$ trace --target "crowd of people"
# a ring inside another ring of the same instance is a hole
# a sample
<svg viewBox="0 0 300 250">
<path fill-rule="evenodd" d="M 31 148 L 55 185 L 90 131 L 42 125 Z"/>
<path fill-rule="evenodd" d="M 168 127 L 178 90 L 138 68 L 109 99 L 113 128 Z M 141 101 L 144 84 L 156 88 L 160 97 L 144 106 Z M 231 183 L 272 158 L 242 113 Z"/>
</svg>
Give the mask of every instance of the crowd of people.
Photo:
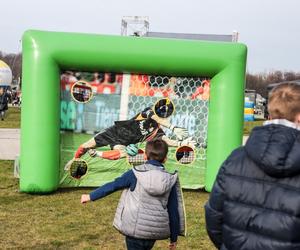
<svg viewBox="0 0 300 250">
<path fill-rule="evenodd" d="M 148 96 L 191 99 L 192 100 L 199 99 L 207 101 L 210 95 L 210 80 L 206 78 L 195 78 L 159 76 L 154 76 L 139 74 L 131 74 L 129 90 L 130 95 L 141 96 Z M 121 92 L 123 81 L 123 74 L 94 72 L 94 73 L 81 72 L 65 71 L 61 76 L 61 89 L 67 91 L 71 90 L 72 86 L 79 80 L 88 82 L 91 86 L 94 94 L 121 94 Z"/>
<path fill-rule="evenodd" d="M 3 121 L 5 117 L 5 114 L 8 109 L 8 104 L 10 103 L 14 106 L 20 106 L 21 104 L 21 92 L 15 91 L 17 90 L 12 90 L 6 86 L 0 86 L 0 119 Z"/>
<path fill-rule="evenodd" d="M 61 89 L 64 90 L 69 91 L 71 90 L 73 85 L 78 81 L 84 81 L 90 84 L 94 93 L 97 94 L 120 94 L 121 92 L 122 78 L 122 74 L 106 73 L 102 73 L 94 72 L 96 73 L 79 72 L 65 71 L 61 76 Z"/>
</svg>

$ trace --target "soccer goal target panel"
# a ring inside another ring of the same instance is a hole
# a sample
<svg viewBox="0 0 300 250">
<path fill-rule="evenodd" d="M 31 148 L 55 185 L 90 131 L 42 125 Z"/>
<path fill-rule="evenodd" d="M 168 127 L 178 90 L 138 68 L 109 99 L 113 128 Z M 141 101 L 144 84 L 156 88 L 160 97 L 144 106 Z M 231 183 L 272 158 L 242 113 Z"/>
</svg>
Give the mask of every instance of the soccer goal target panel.
<svg viewBox="0 0 300 250">
<path fill-rule="evenodd" d="M 243 101 L 246 59 L 246 46 L 242 44 L 198 41 L 111 36 L 70 33 L 35 31 L 26 31 L 23 37 L 23 71 L 21 129 L 20 190 L 25 192 L 40 193 L 52 192 L 59 187 L 60 153 L 60 70 L 65 69 L 110 72 L 137 72 L 150 75 L 164 75 L 192 77 L 201 76 L 206 76 L 211 78 L 207 140 L 207 164 L 205 180 L 205 189 L 210 191 L 219 167 L 231 151 L 242 143 L 243 110 Z"/>
<path fill-rule="evenodd" d="M 140 74 L 119 74 L 103 72 L 74 72 L 70 70 L 63 72 L 61 76 L 61 122 L 60 187 L 76 187 L 99 186 L 111 181 L 133 166 L 146 162 L 145 158 L 143 153 L 115 160 L 107 160 L 98 157 L 94 158 L 86 154 L 81 157 L 88 163 L 88 173 L 80 179 L 72 178 L 70 171 L 63 168 L 74 157 L 74 153 L 81 144 L 89 140 L 96 134 L 114 125 L 114 121 L 131 119 L 141 112 L 146 108 L 152 108 L 159 100 L 167 98 L 174 106 L 174 111 L 168 118 L 171 125 L 188 129 L 189 134 L 196 142 L 194 150 L 184 152 L 178 161 L 176 157 L 178 146 L 169 147 L 168 160 L 165 164 L 167 170 L 171 172 L 178 171 L 180 176 L 182 188 L 195 189 L 204 187 L 204 182 L 206 155 L 208 112 L 210 81 L 208 77 L 189 77 L 159 76 Z M 70 96 L 79 82 L 89 85 L 93 92 L 93 96 L 90 101 L 80 103 Z M 160 126 L 167 137 L 180 143 L 170 129 Z M 145 151 L 145 141 L 136 144 L 140 150 Z M 111 149 L 108 145 L 95 150 L 106 152 Z M 140 131 L 133 131 L 134 135 Z"/>
</svg>

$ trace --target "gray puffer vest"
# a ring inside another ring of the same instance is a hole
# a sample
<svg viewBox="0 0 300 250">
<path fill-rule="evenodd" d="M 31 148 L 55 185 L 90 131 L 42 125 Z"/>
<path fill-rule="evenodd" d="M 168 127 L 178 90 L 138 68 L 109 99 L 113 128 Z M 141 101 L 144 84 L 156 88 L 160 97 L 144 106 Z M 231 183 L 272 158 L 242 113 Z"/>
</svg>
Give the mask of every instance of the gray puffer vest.
<svg viewBox="0 0 300 250">
<path fill-rule="evenodd" d="M 133 168 L 133 171 L 137 179 L 137 183 L 133 192 L 128 189 L 124 190 L 120 199 L 115 216 L 113 225 L 118 230 L 125 235 L 141 239 L 154 239 L 158 240 L 162 239 L 166 239 L 170 237 L 169 219 L 167 207 L 169 195 L 173 186 L 176 184 L 178 200 L 178 210 L 180 218 L 180 235 L 185 235 L 185 214 L 182 194 L 177 174 L 170 174 L 163 169 L 149 164 L 144 164 Z"/>
</svg>

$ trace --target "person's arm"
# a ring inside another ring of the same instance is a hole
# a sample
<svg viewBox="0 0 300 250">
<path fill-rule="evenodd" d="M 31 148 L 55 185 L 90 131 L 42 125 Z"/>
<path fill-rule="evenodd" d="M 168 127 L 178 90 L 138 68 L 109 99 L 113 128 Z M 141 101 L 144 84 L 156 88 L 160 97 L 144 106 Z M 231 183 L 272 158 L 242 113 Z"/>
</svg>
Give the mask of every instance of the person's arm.
<svg viewBox="0 0 300 250">
<path fill-rule="evenodd" d="M 149 107 L 147 108 L 141 112 L 142 117 L 145 118 L 150 118 L 154 120 L 160 125 L 169 129 L 176 135 L 177 139 L 182 140 L 187 137 L 188 137 L 188 132 L 186 128 L 183 128 L 175 126 L 171 124 L 168 118 L 161 118 L 155 114 L 153 110 Z"/>
<path fill-rule="evenodd" d="M 189 135 L 188 130 L 185 128 L 179 127 L 172 125 L 169 121 L 169 119 L 165 118 L 161 118 L 154 114 L 151 118 L 151 119 L 155 120 L 158 124 L 171 130 L 174 135 L 175 133 L 175 135 L 178 140 L 182 140 L 188 137 Z"/>
<path fill-rule="evenodd" d="M 191 148 L 195 148 L 196 142 L 192 137 L 190 137 L 182 141 L 174 140 L 169 138 L 165 135 L 161 137 L 163 141 L 164 141 L 169 145 L 167 146 L 175 147 L 186 146 L 190 146 Z"/>
<path fill-rule="evenodd" d="M 218 249 L 221 247 L 222 243 L 222 236 L 223 214 L 223 209 L 225 193 L 224 182 L 224 166 L 226 165 L 226 161 L 221 168 L 218 174 L 211 193 L 209 200 L 206 204 L 205 206 L 205 210 L 206 226 L 207 232 L 211 240 Z"/>
<path fill-rule="evenodd" d="M 167 128 L 171 128 L 172 125 L 171 124 L 168 118 L 161 118 L 154 114 L 154 111 L 153 114 L 151 117 L 151 119 L 155 120 L 156 122 L 162 126 Z"/>
<path fill-rule="evenodd" d="M 170 236 L 170 249 L 175 249 L 178 236 L 180 232 L 180 221 L 178 209 L 178 200 L 177 196 L 176 185 L 174 185 L 171 190 L 168 201 L 168 205 L 167 206 L 169 216 Z"/>
<path fill-rule="evenodd" d="M 83 194 L 81 198 L 81 203 L 85 203 L 89 201 L 94 201 L 98 199 L 102 198 L 118 190 L 126 188 L 130 188 L 132 191 L 135 187 L 136 183 L 136 178 L 132 170 L 130 170 L 126 172 L 121 176 L 117 178 L 113 181 L 102 186 L 98 188 L 89 194 Z"/>
</svg>

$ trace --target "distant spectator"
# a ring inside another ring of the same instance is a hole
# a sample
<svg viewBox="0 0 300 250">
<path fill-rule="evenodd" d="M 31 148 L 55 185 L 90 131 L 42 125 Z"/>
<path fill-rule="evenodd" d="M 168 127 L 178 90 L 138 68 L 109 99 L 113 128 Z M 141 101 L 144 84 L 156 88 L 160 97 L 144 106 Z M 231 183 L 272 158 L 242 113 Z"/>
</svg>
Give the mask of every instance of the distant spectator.
<svg viewBox="0 0 300 250">
<path fill-rule="evenodd" d="M 77 79 L 78 80 L 83 80 L 82 73 L 80 72 L 75 72 L 75 76 Z"/>
<path fill-rule="evenodd" d="M 101 82 L 97 89 L 97 93 L 104 94 L 115 94 L 116 92 L 116 85 L 117 83 L 115 82 L 116 78 L 116 75 L 113 73 L 104 73 L 104 77 L 103 77 Z"/>
<path fill-rule="evenodd" d="M 121 85 L 123 81 L 123 74 L 122 73 L 120 74 L 116 74 L 116 82 Z"/>
<path fill-rule="evenodd" d="M 5 116 L 5 112 L 8 110 L 9 94 L 5 91 L 4 87 L 1 87 L 0 85 L 0 116 L 2 121 L 3 121 Z"/>
<path fill-rule="evenodd" d="M 20 106 L 21 104 L 21 92 L 14 91 L 12 95 L 13 96 L 12 99 L 12 105 L 15 106 Z"/>
<path fill-rule="evenodd" d="M 93 74 L 93 78 L 91 82 L 90 83 L 90 84 L 92 87 L 93 92 L 96 93 L 97 93 L 97 90 L 100 83 L 100 74 L 98 72 L 94 72 Z"/>
<path fill-rule="evenodd" d="M 73 75 L 75 74 L 71 71 L 65 71 L 61 76 L 61 89 L 63 90 L 70 91 L 74 83 L 75 83 L 79 80 Z"/>
</svg>

